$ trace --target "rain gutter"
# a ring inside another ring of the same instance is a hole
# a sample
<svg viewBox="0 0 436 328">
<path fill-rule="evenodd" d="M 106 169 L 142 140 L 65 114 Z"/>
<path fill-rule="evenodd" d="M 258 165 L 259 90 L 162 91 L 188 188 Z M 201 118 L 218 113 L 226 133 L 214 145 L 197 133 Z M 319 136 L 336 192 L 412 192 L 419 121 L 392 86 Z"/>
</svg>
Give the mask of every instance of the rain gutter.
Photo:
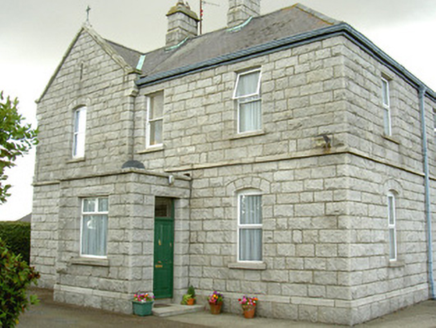
<svg viewBox="0 0 436 328">
<path fill-rule="evenodd" d="M 430 285 L 430 295 L 431 299 L 435 299 L 435 290 L 433 272 L 433 252 L 431 211 L 430 190 L 429 168 L 428 159 L 427 132 L 426 134 L 425 104 L 425 100 L 426 90 L 427 90 L 425 86 L 421 86 L 419 90 L 419 104 L 421 116 L 422 132 L 423 151 L 424 163 L 424 169 L 425 201 L 425 210 L 427 225 L 428 258 L 429 283 Z"/>
</svg>

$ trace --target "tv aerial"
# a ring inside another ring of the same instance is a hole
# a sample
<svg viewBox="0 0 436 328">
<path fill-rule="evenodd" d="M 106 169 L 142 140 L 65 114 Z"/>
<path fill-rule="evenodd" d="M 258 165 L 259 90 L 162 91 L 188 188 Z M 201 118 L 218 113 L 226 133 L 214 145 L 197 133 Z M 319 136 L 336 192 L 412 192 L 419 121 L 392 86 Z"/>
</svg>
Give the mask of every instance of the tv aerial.
<svg viewBox="0 0 436 328">
<path fill-rule="evenodd" d="M 200 1 L 200 35 L 202 34 L 202 30 L 203 20 L 204 13 L 203 6 L 205 5 L 209 5 L 213 6 L 220 7 L 220 5 L 209 1 L 200 0 L 199 3 Z"/>
</svg>

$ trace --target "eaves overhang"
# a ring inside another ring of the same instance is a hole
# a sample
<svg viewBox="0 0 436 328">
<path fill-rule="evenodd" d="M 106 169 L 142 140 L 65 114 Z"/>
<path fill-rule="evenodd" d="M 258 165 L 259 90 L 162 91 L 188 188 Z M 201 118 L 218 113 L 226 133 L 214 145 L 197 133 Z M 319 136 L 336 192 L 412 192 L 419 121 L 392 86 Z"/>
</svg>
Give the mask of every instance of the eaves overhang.
<svg viewBox="0 0 436 328">
<path fill-rule="evenodd" d="M 230 64 L 291 48 L 338 36 L 344 36 L 381 63 L 385 65 L 393 71 L 402 77 L 411 85 L 418 90 L 423 86 L 427 89 L 426 93 L 432 100 L 436 101 L 436 93 L 401 65 L 384 52 L 365 36 L 346 23 L 341 23 L 331 26 L 276 40 L 239 51 L 210 59 L 205 61 L 142 77 L 136 81 L 137 87 L 142 87 L 159 83 L 206 70 L 226 64 Z"/>
</svg>

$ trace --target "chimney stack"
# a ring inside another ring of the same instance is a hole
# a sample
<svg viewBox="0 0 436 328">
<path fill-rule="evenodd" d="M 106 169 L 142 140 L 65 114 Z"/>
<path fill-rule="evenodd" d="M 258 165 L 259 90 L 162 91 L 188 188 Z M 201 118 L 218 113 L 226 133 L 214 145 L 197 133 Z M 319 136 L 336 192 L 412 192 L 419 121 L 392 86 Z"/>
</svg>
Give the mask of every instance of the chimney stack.
<svg viewBox="0 0 436 328">
<path fill-rule="evenodd" d="M 260 15 L 260 0 L 229 0 L 228 23 L 228 27 L 234 27 L 241 24 L 251 17 L 255 17 Z"/>
<path fill-rule="evenodd" d="M 166 37 L 166 44 L 168 47 L 173 46 L 178 44 L 188 37 L 194 37 L 198 35 L 198 24 L 199 20 L 197 14 L 190 9 L 189 5 L 182 0 L 178 0 L 177 4 L 171 8 L 167 14 L 168 20 L 168 31 Z"/>
</svg>

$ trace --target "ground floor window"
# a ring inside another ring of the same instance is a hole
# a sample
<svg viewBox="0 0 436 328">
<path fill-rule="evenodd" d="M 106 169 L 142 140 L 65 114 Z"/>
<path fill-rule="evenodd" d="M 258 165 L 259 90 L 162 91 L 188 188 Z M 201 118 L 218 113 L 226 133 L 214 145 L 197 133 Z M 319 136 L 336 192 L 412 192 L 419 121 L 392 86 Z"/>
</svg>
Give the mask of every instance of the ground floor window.
<svg viewBox="0 0 436 328">
<path fill-rule="evenodd" d="M 86 198 L 82 199 L 81 231 L 81 256 L 98 257 L 107 257 L 107 242 L 108 220 L 108 197 L 100 197 L 98 198 Z"/>
<path fill-rule="evenodd" d="M 396 228 L 396 224 L 395 201 L 395 197 L 393 193 L 388 193 L 387 197 L 388 199 L 388 219 L 389 241 L 389 260 L 392 261 L 396 261 L 397 259 L 397 251 Z"/>
<path fill-rule="evenodd" d="M 253 192 L 243 192 L 238 195 L 238 261 L 254 261 L 258 262 L 262 261 L 262 196 Z"/>
</svg>

